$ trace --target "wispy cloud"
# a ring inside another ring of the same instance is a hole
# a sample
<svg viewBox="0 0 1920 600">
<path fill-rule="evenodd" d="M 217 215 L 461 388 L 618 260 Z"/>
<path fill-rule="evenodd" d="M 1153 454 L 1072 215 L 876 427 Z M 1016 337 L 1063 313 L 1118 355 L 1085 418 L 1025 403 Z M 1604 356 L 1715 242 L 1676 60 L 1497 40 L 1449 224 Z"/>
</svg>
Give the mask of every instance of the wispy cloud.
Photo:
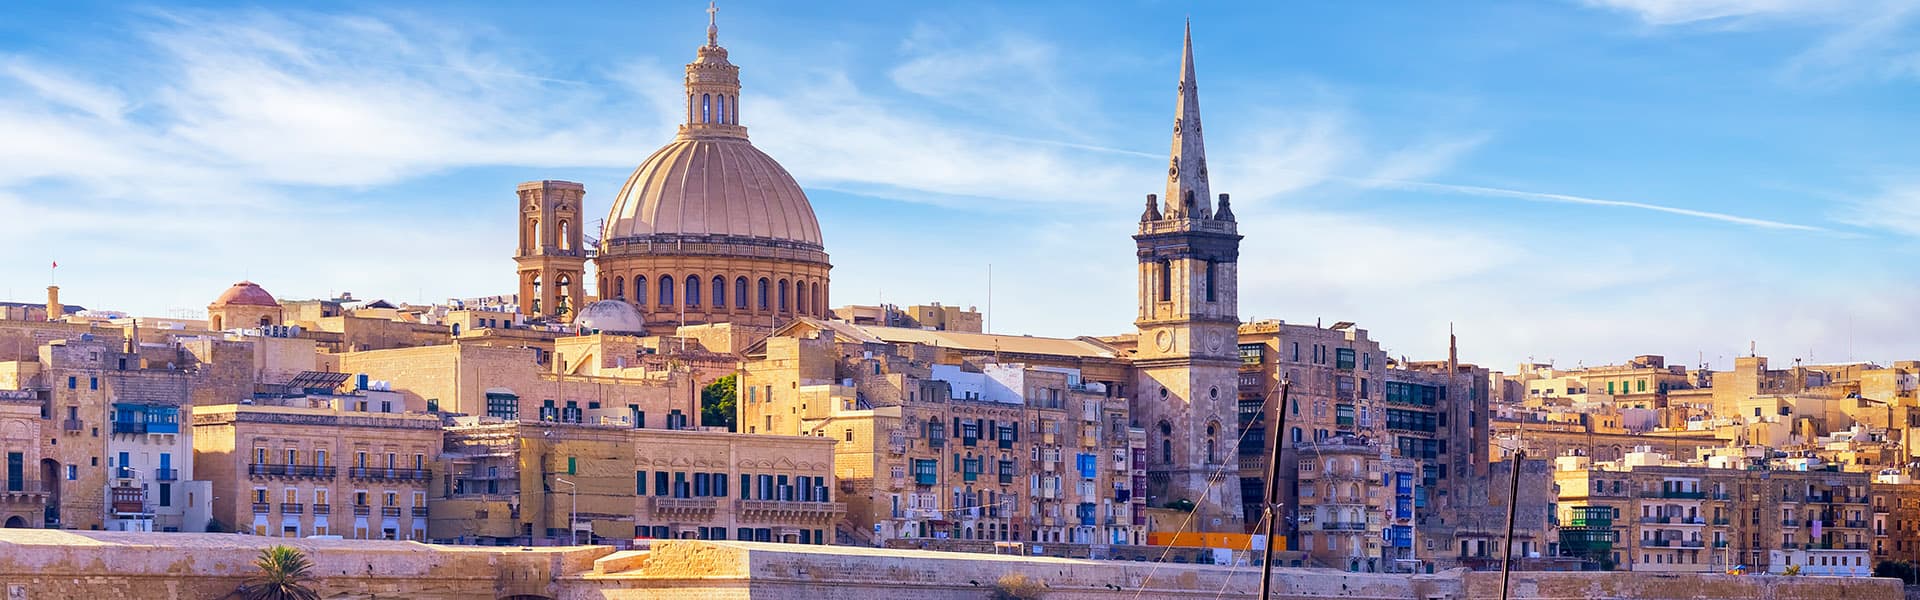
<svg viewBox="0 0 1920 600">
<path fill-rule="evenodd" d="M 1877 229 L 1920 238 L 1920 181 L 1900 181 L 1884 186 L 1877 194 L 1843 203 L 1840 211 L 1833 215 L 1836 220 L 1864 228 Z"/>
<path fill-rule="evenodd" d="M 1383 187 L 1515 199 L 1528 201 L 1637 209 L 1704 219 L 1768 229 L 1820 232 L 1831 231 L 1826 228 L 1800 223 L 1794 223 L 1642 202 L 1603 199 L 1564 194 L 1526 191 L 1487 187 L 1401 180 L 1363 179 L 1363 183 Z"/>
<path fill-rule="evenodd" d="M 1819 86 L 1842 85 L 1855 82 L 1920 77 L 1920 43 L 1916 43 L 1916 21 L 1920 21 L 1920 0 L 1860 0 L 1838 1 L 1774 0 L 1584 0 L 1589 5 L 1629 13 L 1652 27 L 1692 27 L 1708 30 L 1779 28 L 1810 28 L 1824 32 L 1817 42 L 1799 52 L 1782 67 L 1781 78 L 1790 83 Z"/>
</svg>

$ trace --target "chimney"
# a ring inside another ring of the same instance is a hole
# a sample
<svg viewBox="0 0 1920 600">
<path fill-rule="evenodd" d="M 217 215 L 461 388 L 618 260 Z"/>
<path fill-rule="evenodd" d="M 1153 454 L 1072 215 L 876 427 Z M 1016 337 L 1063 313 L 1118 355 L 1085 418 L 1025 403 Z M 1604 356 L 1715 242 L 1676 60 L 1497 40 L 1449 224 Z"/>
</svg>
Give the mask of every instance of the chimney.
<svg viewBox="0 0 1920 600">
<path fill-rule="evenodd" d="M 59 299 L 59 287 L 56 285 L 50 285 L 47 289 L 47 301 L 46 306 L 47 320 L 52 321 L 61 320 L 65 315 L 65 309 Z"/>
</svg>

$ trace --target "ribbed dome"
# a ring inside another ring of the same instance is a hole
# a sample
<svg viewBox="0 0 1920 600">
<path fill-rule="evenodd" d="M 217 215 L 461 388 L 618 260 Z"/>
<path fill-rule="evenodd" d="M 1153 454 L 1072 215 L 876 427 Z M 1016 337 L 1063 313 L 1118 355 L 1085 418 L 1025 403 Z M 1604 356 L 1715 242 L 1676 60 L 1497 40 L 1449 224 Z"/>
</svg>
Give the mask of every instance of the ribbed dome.
<svg viewBox="0 0 1920 600">
<path fill-rule="evenodd" d="M 634 238 L 650 238 L 663 241 L 711 236 L 747 237 L 794 242 L 817 250 L 823 247 L 819 225 L 806 195 L 785 169 L 742 137 L 680 136 L 647 158 L 626 182 L 612 206 L 602 237 L 609 242 Z"/>
<path fill-rule="evenodd" d="M 211 306 L 253 306 L 276 307 L 281 306 L 272 295 L 255 283 L 248 281 L 242 281 L 235 284 L 225 291 L 213 302 Z"/>
<path fill-rule="evenodd" d="M 644 318 L 633 306 L 622 300 L 600 300 L 587 305 L 577 314 L 572 324 L 583 333 L 626 333 L 637 334 L 645 332 Z"/>
</svg>

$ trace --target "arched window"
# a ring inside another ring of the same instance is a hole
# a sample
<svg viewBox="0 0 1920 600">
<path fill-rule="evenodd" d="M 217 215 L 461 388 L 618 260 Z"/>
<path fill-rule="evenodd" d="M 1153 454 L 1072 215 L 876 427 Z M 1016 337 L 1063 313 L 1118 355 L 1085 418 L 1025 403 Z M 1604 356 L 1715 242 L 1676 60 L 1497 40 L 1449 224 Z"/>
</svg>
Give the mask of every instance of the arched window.
<svg viewBox="0 0 1920 600">
<path fill-rule="evenodd" d="M 1159 301 L 1171 301 L 1171 296 L 1172 279 L 1171 270 L 1172 270 L 1170 261 L 1164 260 L 1159 260 L 1157 267 L 1158 287 L 1157 292 Z"/>
<path fill-rule="evenodd" d="M 453 323 L 451 329 L 452 335 L 457 336 L 461 333 L 461 323 Z"/>
<path fill-rule="evenodd" d="M 657 301 L 660 306 L 672 306 L 674 302 L 674 295 L 675 281 L 672 276 L 663 274 L 658 278 L 658 292 Z"/>
<path fill-rule="evenodd" d="M 825 316 L 827 311 L 825 292 L 821 289 L 823 285 L 817 281 L 814 285 L 810 286 L 813 294 L 813 305 L 816 316 Z"/>
<path fill-rule="evenodd" d="M 267 326 L 271 326 L 272 324 L 271 318 L 266 316 L 262 316 L 259 321 L 259 325 L 264 327 Z"/>
<path fill-rule="evenodd" d="M 808 304 L 807 283 L 803 281 L 795 281 L 796 312 L 803 315 L 808 314 Z"/>
<path fill-rule="evenodd" d="M 532 276 L 530 286 L 530 291 L 532 312 L 537 313 L 541 312 L 542 307 L 540 302 L 542 282 L 537 274 Z"/>
<path fill-rule="evenodd" d="M 701 106 L 701 123 L 712 123 L 712 100 L 710 94 L 703 94 Z"/>
<path fill-rule="evenodd" d="M 701 282 L 698 276 L 692 275 L 687 275 L 685 282 L 685 292 L 684 301 L 687 307 L 700 307 Z"/>
<path fill-rule="evenodd" d="M 778 295 L 779 302 L 778 307 L 779 311 L 783 313 L 789 312 L 789 283 L 786 279 L 779 280 Z"/>
<path fill-rule="evenodd" d="M 639 276 L 635 278 L 633 286 L 634 302 L 636 305 L 644 309 L 647 303 L 647 295 L 648 293 L 647 280 L 644 276 Z"/>
<path fill-rule="evenodd" d="M 726 282 L 724 278 L 720 276 L 715 276 L 711 281 L 712 306 L 717 309 L 726 309 Z"/>
<path fill-rule="evenodd" d="M 533 253 L 532 250 L 539 248 L 540 244 L 538 233 L 539 223 L 537 218 L 528 219 L 528 224 L 525 239 L 523 246 L 529 250 L 528 254 Z"/>
<path fill-rule="evenodd" d="M 557 300 L 555 310 L 569 310 L 573 308 L 570 301 L 571 280 L 569 276 L 563 274 L 558 277 L 556 281 L 557 286 L 556 291 Z"/>
<path fill-rule="evenodd" d="M 558 238 L 557 245 L 564 250 L 571 250 L 570 236 L 568 231 L 569 227 L 569 222 L 565 220 L 560 220 L 557 225 L 558 229 L 557 234 Z"/>
<path fill-rule="evenodd" d="M 1216 282 L 1217 266 L 1215 262 L 1209 260 L 1205 262 L 1205 299 L 1210 302 L 1216 301 Z"/>
<path fill-rule="evenodd" d="M 1205 442 L 1206 457 L 1208 464 L 1214 464 L 1216 461 L 1215 444 L 1215 440 L 1218 427 L 1218 423 L 1210 422 L 1207 427 L 1206 432 L 1207 438 Z"/>
<path fill-rule="evenodd" d="M 735 281 L 734 292 L 734 297 L 735 307 L 743 310 L 748 308 L 748 283 L 746 277 L 737 277 Z"/>
<path fill-rule="evenodd" d="M 764 311 L 769 309 L 770 293 L 771 281 L 766 278 L 760 278 L 758 282 L 758 304 L 757 302 L 758 309 Z"/>
<path fill-rule="evenodd" d="M 615 277 L 612 292 L 612 297 L 618 299 L 625 299 L 625 284 L 624 277 Z"/>
<path fill-rule="evenodd" d="M 1170 423 L 1163 421 L 1159 423 L 1159 428 L 1162 439 L 1162 463 L 1170 465 L 1173 461 L 1173 445 L 1171 440 L 1172 432 Z"/>
<path fill-rule="evenodd" d="M 738 108 L 739 100 L 737 96 L 734 96 L 730 104 L 731 110 L 729 121 L 733 124 L 738 124 Z"/>
<path fill-rule="evenodd" d="M 722 94 L 717 97 L 717 106 L 718 122 L 725 124 L 727 120 L 728 109 L 727 111 L 728 100 L 726 95 Z"/>
</svg>

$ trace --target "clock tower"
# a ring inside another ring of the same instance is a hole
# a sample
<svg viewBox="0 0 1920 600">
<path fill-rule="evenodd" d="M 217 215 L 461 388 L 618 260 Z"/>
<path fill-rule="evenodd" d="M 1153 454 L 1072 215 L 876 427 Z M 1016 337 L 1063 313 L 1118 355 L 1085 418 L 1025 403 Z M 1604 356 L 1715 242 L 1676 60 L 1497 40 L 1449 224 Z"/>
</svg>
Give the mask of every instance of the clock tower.
<svg viewBox="0 0 1920 600">
<path fill-rule="evenodd" d="M 1189 531 L 1244 531 L 1237 461 L 1237 260 L 1240 237 L 1226 194 L 1220 194 L 1217 207 L 1210 196 L 1189 26 L 1183 51 L 1165 199 L 1149 194 L 1135 234 L 1139 275 L 1138 341 L 1131 411 L 1148 433 L 1148 501 L 1157 507 L 1187 499 L 1196 509 Z"/>
</svg>

